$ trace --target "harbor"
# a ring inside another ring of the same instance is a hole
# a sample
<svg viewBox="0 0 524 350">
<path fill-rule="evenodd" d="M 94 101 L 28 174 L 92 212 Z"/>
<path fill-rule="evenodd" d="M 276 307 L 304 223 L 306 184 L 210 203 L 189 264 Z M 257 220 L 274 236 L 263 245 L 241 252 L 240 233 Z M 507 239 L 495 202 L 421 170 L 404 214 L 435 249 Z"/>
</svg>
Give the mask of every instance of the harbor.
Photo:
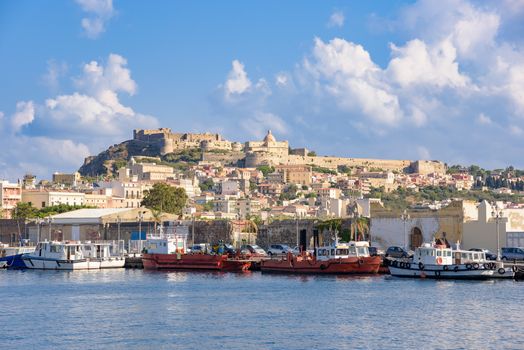
<svg viewBox="0 0 524 350">
<path fill-rule="evenodd" d="M 396 349 L 417 348 L 520 348 L 515 336 L 524 308 L 521 302 L 523 283 L 508 280 L 468 281 L 451 281 L 400 279 L 385 275 L 364 276 L 263 274 L 258 272 L 241 273 L 162 271 L 127 269 L 93 271 L 66 271 L 10 270 L 0 271 L 0 298 L 5 301 L 0 315 L 2 343 L 5 347 L 52 349 L 58 347 L 119 349 L 124 348 L 173 348 L 177 349 L 214 348 L 240 349 L 251 348 L 276 349 L 302 349 L 306 346 L 319 349 L 351 349 L 384 348 Z"/>
</svg>

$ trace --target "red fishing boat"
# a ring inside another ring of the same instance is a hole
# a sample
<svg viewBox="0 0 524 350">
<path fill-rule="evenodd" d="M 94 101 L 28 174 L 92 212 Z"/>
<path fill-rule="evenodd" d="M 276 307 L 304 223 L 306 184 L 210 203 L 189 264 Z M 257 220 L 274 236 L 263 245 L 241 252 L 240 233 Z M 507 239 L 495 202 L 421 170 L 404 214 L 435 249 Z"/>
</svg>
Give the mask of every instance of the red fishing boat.
<svg viewBox="0 0 524 350">
<path fill-rule="evenodd" d="M 276 260 L 275 259 L 265 260 L 261 262 L 261 272 L 297 273 L 320 274 L 377 274 L 381 263 L 381 258 L 377 256 L 369 256 L 368 242 L 351 242 L 349 243 L 337 243 L 331 246 L 321 247 L 316 249 L 316 256 L 303 255 L 295 256 L 289 252 L 284 258 Z"/>
<path fill-rule="evenodd" d="M 144 253 L 142 258 L 144 269 L 167 270 L 203 270 L 226 271 L 245 271 L 249 270 L 251 263 L 249 260 L 235 259 L 223 254 L 186 253 L 186 241 L 184 236 L 178 235 L 163 235 L 154 237 L 148 237 Z"/>
</svg>

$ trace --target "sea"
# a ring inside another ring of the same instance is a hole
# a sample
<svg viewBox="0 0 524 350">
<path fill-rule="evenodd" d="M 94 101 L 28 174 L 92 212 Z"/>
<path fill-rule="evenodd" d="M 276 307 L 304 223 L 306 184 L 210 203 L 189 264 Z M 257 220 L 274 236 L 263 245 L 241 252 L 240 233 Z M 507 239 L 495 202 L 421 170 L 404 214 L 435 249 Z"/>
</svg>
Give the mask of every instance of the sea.
<svg viewBox="0 0 524 350">
<path fill-rule="evenodd" d="M 90 271 L 73 271 L 0 270 L 0 342 L 2 349 L 309 349 L 524 349 L 523 331 L 524 311 L 524 283 L 511 280 L 472 281 L 445 281 L 402 279 L 384 275 L 364 276 L 312 276 L 263 274 L 259 272 L 237 273 L 193 272 L 168 272 L 117 269 Z"/>
</svg>

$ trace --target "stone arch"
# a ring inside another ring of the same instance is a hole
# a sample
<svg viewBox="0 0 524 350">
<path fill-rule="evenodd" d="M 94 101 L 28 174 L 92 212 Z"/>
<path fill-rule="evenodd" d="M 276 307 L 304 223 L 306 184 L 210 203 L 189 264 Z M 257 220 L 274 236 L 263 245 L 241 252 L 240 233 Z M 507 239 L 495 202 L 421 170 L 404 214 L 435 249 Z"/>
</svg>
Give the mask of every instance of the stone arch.
<svg viewBox="0 0 524 350">
<path fill-rule="evenodd" d="M 414 250 L 414 249 L 419 247 L 422 245 L 423 241 L 423 235 L 421 229 L 418 227 L 414 227 L 411 229 L 410 238 L 410 249 Z"/>
</svg>

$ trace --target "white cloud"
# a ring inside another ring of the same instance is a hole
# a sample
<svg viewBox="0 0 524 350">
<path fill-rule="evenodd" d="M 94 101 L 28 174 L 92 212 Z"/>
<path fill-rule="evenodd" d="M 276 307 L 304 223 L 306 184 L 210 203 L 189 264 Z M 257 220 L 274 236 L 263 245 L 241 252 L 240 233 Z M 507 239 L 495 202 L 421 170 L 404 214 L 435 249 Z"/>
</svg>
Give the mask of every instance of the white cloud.
<svg viewBox="0 0 524 350">
<path fill-rule="evenodd" d="M 456 50 L 452 44 L 447 39 L 430 48 L 422 41 L 418 39 L 410 40 L 404 47 L 398 47 L 392 44 L 391 47 L 393 58 L 389 63 L 387 71 L 393 81 L 399 84 L 403 87 L 420 84 L 431 85 L 439 87 L 462 87 L 466 86 L 468 82 L 468 78 L 459 72 L 459 67 L 456 61 Z"/>
<path fill-rule="evenodd" d="M 268 130 L 272 130 L 278 133 L 283 134 L 287 134 L 288 130 L 285 122 L 278 116 L 272 113 L 256 112 L 252 117 L 242 120 L 241 124 L 245 131 L 257 139 L 261 139 L 265 134 Z"/>
<path fill-rule="evenodd" d="M 232 70 L 228 73 L 228 78 L 224 85 L 226 97 L 229 97 L 233 95 L 243 94 L 249 90 L 252 84 L 246 73 L 244 69 L 244 65 L 238 60 L 234 60 L 232 63 Z"/>
<path fill-rule="evenodd" d="M 328 23 L 328 27 L 341 27 L 344 25 L 345 19 L 344 13 L 340 11 L 335 11 L 330 17 Z"/>
<path fill-rule="evenodd" d="M 96 39 L 99 35 L 105 31 L 105 25 L 108 20 L 114 16 L 115 12 L 113 7 L 112 0 L 76 0 L 84 12 L 86 12 L 90 17 L 84 17 L 81 22 L 82 27 L 85 31 L 86 36 L 92 39 Z"/>
<path fill-rule="evenodd" d="M 26 125 L 31 123 L 34 119 L 35 113 L 35 109 L 32 101 L 27 102 L 21 101 L 16 104 L 16 112 L 12 115 L 11 120 L 11 125 L 14 132 L 19 132 L 22 127 Z"/>
<path fill-rule="evenodd" d="M 110 54 L 105 64 L 93 61 L 84 66 L 82 74 L 75 79 L 75 84 L 79 90 L 70 94 L 62 94 L 45 100 L 44 104 L 36 104 L 32 101 L 17 103 L 16 111 L 9 119 L 7 124 L 0 121 L 6 128 L 0 128 L 0 148 L 5 150 L 1 160 L 8 160 L 10 176 L 21 176 L 26 171 L 33 171 L 40 176 L 47 176 L 56 170 L 72 171 L 78 169 L 87 155 L 101 151 L 111 144 L 129 139 L 132 128 L 155 128 L 159 126 L 158 120 L 154 117 L 135 112 L 132 108 L 121 104 L 118 93 L 134 94 L 137 90 L 137 84 L 131 77 L 131 71 L 126 67 L 127 61 L 122 56 Z"/>
<path fill-rule="evenodd" d="M 483 113 L 480 113 L 477 118 L 477 122 L 482 125 L 488 125 L 492 124 L 492 122 L 491 118 Z"/>
<path fill-rule="evenodd" d="M 43 83 L 53 90 L 58 90 L 60 83 L 60 79 L 67 73 L 68 67 L 65 62 L 58 62 L 54 60 L 49 60 L 47 63 L 47 69 L 46 73 L 42 77 Z"/>
</svg>

